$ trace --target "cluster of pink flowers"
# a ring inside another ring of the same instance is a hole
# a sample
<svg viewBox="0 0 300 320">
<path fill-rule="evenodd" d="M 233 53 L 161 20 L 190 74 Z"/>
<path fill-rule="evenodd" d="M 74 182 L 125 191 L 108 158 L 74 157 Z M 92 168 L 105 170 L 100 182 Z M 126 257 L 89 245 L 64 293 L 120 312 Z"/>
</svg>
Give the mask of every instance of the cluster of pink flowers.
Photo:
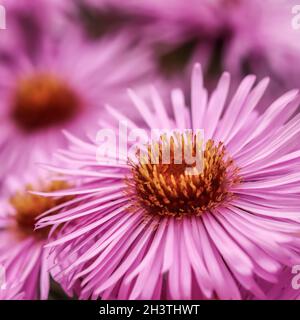
<svg viewBox="0 0 300 320">
<path fill-rule="evenodd" d="M 3 0 L 3 7 L 6 11 L 7 27 L 0 34 L 0 299 L 47 299 L 55 287 L 59 286 L 66 296 L 85 299 L 300 299 L 300 294 L 293 278 L 300 262 L 300 116 L 298 108 L 300 100 L 300 53 L 299 30 L 292 25 L 294 1 L 199 0 L 130 0 L 126 1 L 110 0 Z M 167 132 L 142 143 L 148 161 L 158 154 L 158 161 L 144 163 L 141 158 L 135 162 L 128 149 L 137 145 L 122 143 L 123 137 L 119 129 L 120 122 L 133 132 L 143 132 L 149 135 L 156 129 Z M 200 128 L 202 134 L 202 170 L 191 175 L 185 170 L 192 165 L 184 161 L 176 163 L 175 152 L 183 144 L 192 148 L 193 156 L 197 150 L 195 135 Z M 99 132 L 115 132 L 115 139 L 105 141 L 109 157 L 104 160 L 104 145 L 99 143 Z M 162 148 L 167 145 L 172 157 L 169 163 L 162 163 Z M 112 158 L 118 139 L 119 162 Z M 192 139 L 186 139 L 186 131 L 192 131 Z"/>
</svg>

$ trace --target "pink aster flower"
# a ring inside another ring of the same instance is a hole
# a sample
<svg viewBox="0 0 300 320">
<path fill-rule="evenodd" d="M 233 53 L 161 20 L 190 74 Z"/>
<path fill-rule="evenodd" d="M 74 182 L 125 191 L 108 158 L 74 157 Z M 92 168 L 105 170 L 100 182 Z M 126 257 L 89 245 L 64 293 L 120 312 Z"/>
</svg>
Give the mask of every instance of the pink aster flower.
<svg viewBox="0 0 300 320">
<path fill-rule="evenodd" d="M 18 287 L 12 287 L 14 288 L 10 288 L 0 289 L 0 300 L 22 300 L 24 296 L 24 295 L 21 291 L 21 294 Z"/>
<path fill-rule="evenodd" d="M 206 73 L 213 76 L 223 69 L 229 70 L 233 76 L 240 80 L 247 73 L 253 73 L 260 77 L 268 76 L 272 77 L 272 93 L 298 87 L 300 82 L 299 76 L 299 55 L 300 51 L 299 38 L 300 29 L 293 28 L 292 21 L 297 11 L 292 15 L 292 8 L 299 3 L 295 0 L 269 0 L 263 1 L 255 0 L 251 1 L 243 0 L 218 0 L 200 1 L 167 0 L 163 1 L 155 0 L 149 0 L 141 1 L 137 0 L 121 1 L 114 0 L 112 4 L 124 11 L 132 13 L 136 16 L 150 17 L 148 33 L 151 43 L 162 41 L 179 46 L 193 39 L 194 44 L 191 56 L 191 65 L 196 60 L 201 62 Z"/>
<path fill-rule="evenodd" d="M 296 18 L 291 9 L 298 3 L 294 0 L 278 0 L 274 1 L 268 0 L 266 1 L 237 1 L 225 11 L 226 22 L 232 34 L 231 38 L 224 53 L 224 66 L 232 72 L 238 75 L 243 74 L 245 70 L 250 71 L 259 76 L 268 75 L 272 77 L 274 84 L 275 90 L 285 90 L 285 88 L 298 87 L 300 82 L 298 66 L 300 47 L 298 39 L 300 30 L 293 27 L 292 21 Z"/>
<path fill-rule="evenodd" d="M 35 226 L 36 218 L 45 211 L 46 211 L 61 204 L 65 201 L 71 201 L 72 197 L 45 198 L 31 193 L 37 191 L 57 191 L 69 187 L 65 182 L 41 178 L 40 180 L 24 186 L 16 184 L 10 188 L 10 196 L 1 198 L 0 235 L 0 265 L 4 271 L 3 279 L 4 281 L 3 288 L 0 289 L 0 300 L 25 299 L 47 299 L 50 285 L 50 279 L 49 270 L 53 264 L 49 256 L 49 249 L 44 248 L 49 233 L 47 229 L 35 231 Z"/>
<path fill-rule="evenodd" d="M 299 258 L 297 264 L 291 265 L 293 266 L 288 267 L 283 270 L 278 277 L 278 282 L 275 284 L 266 286 L 267 294 L 268 299 L 273 300 L 300 300 L 300 269 Z"/>
<path fill-rule="evenodd" d="M 9 173 L 14 173 L 26 179 L 26 168 L 36 163 L 51 158 L 53 150 L 64 145 L 66 141 L 60 131 L 64 128 L 79 135 L 87 129 L 92 127 L 95 120 L 100 118 L 104 101 L 110 101 L 119 100 L 122 106 L 122 88 L 144 77 L 149 70 L 147 55 L 143 50 L 132 48 L 130 35 L 126 33 L 114 37 L 104 38 L 100 41 L 91 43 L 83 36 L 75 26 L 65 23 L 63 29 L 46 32 L 34 42 L 36 47 L 32 55 L 22 46 L 17 50 L 12 50 L 5 56 L 12 58 L 0 60 L 0 86 L 1 102 L 0 121 L 1 125 L 0 136 L 0 162 L 2 163 L 0 171 L 0 181 Z M 12 38 L 18 35 L 8 29 Z"/>
<path fill-rule="evenodd" d="M 175 162 L 174 151 L 181 146 L 174 139 L 166 140 L 164 135 L 145 144 L 146 160 L 158 154 L 158 162 L 133 161 L 132 155 L 119 162 L 114 161 L 104 162 L 99 154 L 99 146 L 94 140 L 83 141 L 67 133 L 73 147 L 68 151 L 60 151 L 59 156 L 66 166 L 45 166 L 55 172 L 66 175 L 75 187 L 71 190 L 44 194 L 48 196 L 59 196 L 76 195 L 78 202 L 76 206 L 65 204 L 63 212 L 43 217 L 39 222 L 39 228 L 54 226 L 54 230 L 63 225 L 56 239 L 48 244 L 46 248 L 52 248 L 60 270 L 53 275 L 69 288 L 80 281 L 80 298 L 127 299 L 241 299 L 246 292 L 251 292 L 256 298 L 264 298 L 266 293 L 261 283 L 276 283 L 278 275 L 284 267 L 292 265 L 297 259 L 299 252 L 299 160 L 300 116 L 292 117 L 298 103 L 298 90 L 292 90 L 273 102 L 263 114 L 259 115 L 255 110 L 268 84 L 268 79 L 264 79 L 255 85 L 255 76 L 251 75 L 244 78 L 233 96 L 229 98 L 230 75 L 226 72 L 222 75 L 216 88 L 209 97 L 203 84 L 201 68 L 197 64 L 193 70 L 190 109 L 186 107 L 183 93 L 179 88 L 171 92 L 172 114 L 167 113 L 163 102 L 155 89 L 151 89 L 151 105 L 130 90 L 129 94 L 136 109 L 145 123 L 140 129 L 158 129 L 177 130 L 177 137 L 195 153 L 195 139 L 184 139 L 184 129 L 204 129 L 203 170 L 192 175 L 186 173 L 188 162 Z M 121 121 L 127 121 L 130 130 L 138 127 L 133 120 L 109 107 L 110 112 Z M 162 162 L 162 145 L 168 145 L 173 152 L 169 165 Z M 119 146 L 121 156 L 126 154 L 127 146 L 120 142 Z M 114 138 L 110 146 L 111 151 L 114 147 Z M 157 149 L 150 148 L 155 144 Z"/>
<path fill-rule="evenodd" d="M 0 58 L 6 53 L 11 58 L 12 50 L 19 51 L 21 47 L 30 54 L 34 54 L 37 44 L 40 42 L 43 35 L 50 31 L 53 32 L 62 24 L 65 19 L 64 11 L 67 11 L 67 2 L 58 0 L 34 0 L 30 1 L 24 0 L 2 0 L 1 3 L 5 9 L 6 13 L 7 26 L 6 30 L 1 30 L 0 45 Z"/>
</svg>

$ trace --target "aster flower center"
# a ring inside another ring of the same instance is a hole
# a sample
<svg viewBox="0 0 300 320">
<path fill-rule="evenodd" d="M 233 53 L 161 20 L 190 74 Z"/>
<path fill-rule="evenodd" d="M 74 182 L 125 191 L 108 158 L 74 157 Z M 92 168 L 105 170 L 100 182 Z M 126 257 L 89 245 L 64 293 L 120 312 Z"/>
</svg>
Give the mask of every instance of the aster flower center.
<svg viewBox="0 0 300 320">
<path fill-rule="evenodd" d="M 61 197 L 46 197 L 30 193 L 30 191 L 37 191 L 29 184 L 24 192 L 18 192 L 10 198 L 10 203 L 14 208 L 16 212 L 15 218 L 17 230 L 24 235 L 34 235 L 41 238 L 47 238 L 50 229 L 44 228 L 35 230 L 36 218 L 43 213 L 73 198 L 69 196 Z M 60 190 L 66 189 L 70 186 L 66 183 L 61 181 L 54 181 L 49 184 L 42 190 L 38 191 L 47 192 L 52 192 Z M 52 214 L 56 214 L 55 210 Z"/>
<path fill-rule="evenodd" d="M 37 74 L 29 78 L 20 81 L 15 92 L 13 99 L 12 117 L 20 128 L 25 131 L 30 132 L 49 127 L 62 124 L 76 115 L 80 107 L 80 100 L 76 93 L 63 81 L 50 74 Z"/>
<path fill-rule="evenodd" d="M 224 146 L 221 142 L 217 144 L 212 140 L 207 141 L 202 156 L 202 171 L 197 171 L 193 174 L 187 174 L 186 168 L 195 168 L 196 164 L 190 165 L 183 159 L 182 163 L 178 164 L 174 155 L 179 152 L 173 138 L 170 141 L 170 163 L 166 164 L 162 163 L 162 154 L 165 141 L 161 140 L 158 145 L 159 162 L 153 165 L 150 160 L 153 155 L 153 150 L 149 144 L 148 149 L 148 154 L 149 160 L 147 164 L 141 162 L 137 164 L 132 164 L 132 177 L 127 179 L 127 183 L 129 186 L 129 193 L 134 202 L 134 207 L 143 207 L 147 215 L 170 216 L 181 218 L 181 217 L 194 215 L 199 216 L 203 213 L 213 209 L 232 198 L 231 187 L 239 183 L 241 179 L 238 173 L 239 169 L 235 165 L 233 160 L 227 154 Z M 196 144 L 194 139 L 187 141 L 183 139 L 184 143 L 191 144 L 180 149 L 183 154 L 185 147 L 190 147 L 194 156 L 196 155 Z"/>
</svg>

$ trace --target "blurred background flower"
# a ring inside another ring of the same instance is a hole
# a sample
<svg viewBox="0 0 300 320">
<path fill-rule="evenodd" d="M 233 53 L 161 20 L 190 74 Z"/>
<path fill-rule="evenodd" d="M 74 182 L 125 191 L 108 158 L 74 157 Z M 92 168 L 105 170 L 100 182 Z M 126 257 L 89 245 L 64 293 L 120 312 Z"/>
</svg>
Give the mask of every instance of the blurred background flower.
<svg viewBox="0 0 300 320">
<path fill-rule="evenodd" d="M 87 39 L 82 31 L 73 22 L 65 21 L 61 23 L 61 29 L 55 27 L 55 22 L 51 19 L 54 10 L 56 19 L 62 20 L 62 16 L 57 12 L 58 8 L 49 1 L 43 1 L 28 5 L 13 7 L 8 13 L 16 28 L 5 30 L 7 37 L 16 40 L 15 44 L 9 48 L 3 43 L 0 47 L 0 53 L 3 52 L 0 62 L 1 127 L 0 148 L 0 161 L 2 165 L 0 171 L 0 179 L 4 181 L 5 177 L 8 173 L 17 175 L 22 178 L 31 180 L 32 172 L 30 168 L 40 162 L 50 161 L 53 151 L 60 147 L 64 146 L 65 139 L 61 131 L 66 129 L 72 132 L 83 133 L 92 128 L 103 116 L 104 103 L 118 101 L 118 105 L 122 105 L 122 96 L 125 92 L 124 88 L 135 84 L 139 86 L 151 73 L 149 55 L 141 48 L 132 47 L 132 39 L 128 32 L 120 33 L 113 37 L 104 37 L 97 41 L 92 42 Z M 30 32 L 28 21 L 34 23 Z M 26 19 L 20 18 L 20 14 L 28 15 Z"/>
<path fill-rule="evenodd" d="M 69 187 L 65 182 L 46 179 L 43 177 L 38 180 L 32 179 L 32 184 L 23 185 L 18 181 L 10 187 L 7 187 L 9 190 L 7 197 L 1 197 L 0 203 L 1 207 L 0 224 L 0 265 L 5 269 L 5 282 L 6 290 L 1 293 L 1 299 L 15 299 L 18 295 L 25 299 L 47 299 L 50 288 L 50 270 L 54 264 L 49 255 L 49 250 L 43 247 L 47 242 L 50 229 L 45 229 L 41 232 L 35 230 L 35 226 L 36 218 L 43 213 L 50 210 L 64 202 L 72 201 L 73 197 L 67 197 L 47 198 L 31 193 L 41 191 L 48 192 L 61 190 Z"/>
<path fill-rule="evenodd" d="M 218 75 L 225 70 L 229 71 L 237 80 L 249 73 L 253 73 L 260 77 L 272 76 L 273 81 L 271 94 L 282 94 L 285 90 L 300 86 L 298 59 L 300 53 L 299 36 L 300 31 L 292 28 L 292 7 L 297 4 L 297 0 L 268 0 L 264 1 L 254 0 L 210 0 L 198 1 L 168 0 L 164 1 L 154 0 L 139 1 L 135 0 L 122 1 L 114 0 L 108 1 L 86 0 L 76 0 L 80 8 L 84 8 L 87 16 L 85 27 L 95 33 L 99 32 L 132 28 L 139 24 L 139 30 L 135 34 L 152 47 L 157 57 L 157 62 L 164 74 L 175 76 L 178 72 L 182 73 L 187 66 L 191 67 L 195 60 L 200 61 L 204 69 L 206 80 L 217 80 Z M 82 18 L 80 9 L 78 17 Z"/>
</svg>

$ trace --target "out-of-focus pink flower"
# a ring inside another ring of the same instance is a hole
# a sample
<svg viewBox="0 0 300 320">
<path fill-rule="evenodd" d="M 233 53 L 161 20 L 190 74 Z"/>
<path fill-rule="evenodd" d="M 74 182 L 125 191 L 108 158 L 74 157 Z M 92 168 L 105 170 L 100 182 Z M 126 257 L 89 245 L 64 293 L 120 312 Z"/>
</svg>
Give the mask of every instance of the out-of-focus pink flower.
<svg viewBox="0 0 300 320">
<path fill-rule="evenodd" d="M 236 5 L 233 5 L 225 11 L 226 21 L 232 34 L 231 39 L 225 52 L 224 65 L 227 69 L 236 74 L 239 75 L 249 70 L 259 76 L 270 76 L 276 86 L 277 91 L 293 87 L 299 87 L 300 83 L 299 72 L 299 63 L 300 47 L 299 40 L 300 30 L 293 28 L 292 21 L 295 15 L 292 14 L 292 8 L 298 2 L 293 0 L 278 0 L 274 1 L 268 0 L 266 1 L 236 1 Z"/>
<path fill-rule="evenodd" d="M 267 296 L 269 300 L 300 300 L 300 269 L 299 258 L 298 262 L 291 266 L 286 268 L 280 273 L 278 277 L 278 281 L 274 284 L 270 285 L 266 285 Z"/>
<path fill-rule="evenodd" d="M 11 186 L 11 192 L 9 197 L 1 198 L 0 233 L 0 265 L 5 272 L 3 278 L 5 287 L 2 291 L 0 288 L 0 299 L 10 300 L 13 299 L 47 299 L 50 285 L 50 281 L 49 270 L 53 264 L 49 256 L 49 249 L 43 249 L 48 237 L 49 230 L 35 231 L 35 226 L 36 218 L 44 212 L 66 201 L 72 201 L 71 197 L 64 197 L 53 199 L 46 198 L 30 193 L 36 191 L 56 191 L 67 187 L 66 183 L 49 179 L 47 181 L 42 179 L 31 184 L 21 187 L 16 184 Z"/>
<path fill-rule="evenodd" d="M 191 111 L 186 108 L 183 92 L 176 88 L 171 95 L 173 114 L 169 116 L 155 88 L 151 93 L 152 105 L 150 106 L 132 91 L 129 91 L 133 104 L 144 121 L 142 128 L 148 132 L 152 129 L 176 130 L 180 140 L 165 140 L 165 135 L 146 143 L 147 158 L 160 154 L 159 162 L 132 162 L 126 155 L 129 147 L 122 143 L 118 144 L 122 161 L 117 163 L 111 153 L 111 161 L 103 162 L 99 156 L 99 145 L 92 140 L 85 141 L 68 134 L 72 146 L 70 150 L 60 152 L 61 160 L 65 161 L 65 166 L 45 166 L 50 170 L 64 175 L 77 186 L 70 190 L 43 194 L 48 197 L 74 195 L 78 201 L 76 206 L 65 206 L 63 212 L 42 218 L 38 223 L 39 228 L 64 225 L 56 240 L 49 243 L 46 248 L 56 248 L 53 252 L 58 261 L 59 272 L 54 273 L 54 277 L 70 289 L 80 281 L 80 298 L 128 299 L 240 299 L 247 290 L 257 298 L 264 298 L 266 293 L 260 282 L 275 283 L 281 270 L 297 261 L 299 249 L 299 167 L 300 155 L 299 151 L 300 119 L 299 115 L 291 119 L 298 102 L 298 90 L 288 92 L 272 103 L 262 116 L 255 109 L 264 93 L 269 79 L 264 79 L 254 86 L 255 76 L 250 75 L 244 78 L 232 98 L 228 98 L 230 76 L 227 72 L 222 75 L 216 88 L 209 97 L 204 86 L 200 66 L 196 65 L 192 74 Z M 195 150 L 194 139 L 185 140 L 184 133 L 186 128 L 204 129 L 204 165 L 202 173 L 187 175 L 186 170 L 189 165 L 185 162 L 176 164 L 174 158 L 167 164 L 161 163 L 162 147 L 167 144 L 174 151 L 182 141 Z M 127 121 L 130 130 L 138 127 L 132 119 L 110 109 L 119 121 Z M 115 147 L 112 139 L 109 146 L 110 152 Z"/>
<path fill-rule="evenodd" d="M 7 28 L 0 33 L 0 59 L 5 57 L 5 52 L 10 60 L 14 49 L 16 54 L 20 49 L 26 51 L 29 55 L 34 55 L 35 51 L 42 40 L 44 35 L 48 33 L 58 32 L 66 17 L 67 2 L 58 0 L 34 0 L 30 1 L 22 0 L 4 0 L 1 2 L 4 7 L 6 12 Z"/>
<path fill-rule="evenodd" d="M 1 126 L 0 133 L 0 181 L 6 174 L 13 173 L 26 178 L 28 171 L 31 175 L 33 170 L 26 170 L 37 162 L 49 160 L 56 148 L 64 145 L 65 140 L 60 131 L 64 128 L 77 134 L 85 133 L 87 128 L 91 129 L 102 113 L 104 103 L 111 101 L 118 100 L 122 106 L 122 89 L 145 77 L 149 70 L 148 56 L 146 52 L 137 48 L 132 48 L 131 38 L 128 33 L 89 43 L 76 26 L 65 22 L 61 31 L 37 29 L 43 33 L 38 39 L 33 39 L 35 45 L 34 52 L 28 52 L 28 47 L 20 44 L 18 49 L 12 49 L 4 55 L 6 59 L 0 59 L 0 122 Z M 15 29 L 8 29 L 3 31 L 9 33 L 10 37 L 18 37 Z M 47 12 L 40 11 L 41 19 L 47 20 Z"/>
<path fill-rule="evenodd" d="M 5 288 L 0 289 L 0 300 L 22 300 L 24 297 L 24 293 L 22 292 L 20 292 L 20 290 L 18 286 L 14 286 L 16 287 L 8 288 L 3 289 Z"/>
<path fill-rule="evenodd" d="M 262 1 L 232 0 L 186 1 L 182 0 L 148 1 L 131 0 L 127 1 L 112 1 L 113 4 L 126 12 L 132 12 L 137 16 L 147 16 L 153 18 L 148 26 L 146 40 L 150 38 L 149 42 L 181 43 L 193 38 L 198 44 L 194 52 L 195 59 L 202 62 L 205 72 L 214 77 L 217 71 L 227 70 L 239 81 L 245 74 L 252 73 L 260 77 L 269 76 L 273 79 L 271 93 L 280 94 L 286 90 L 300 86 L 299 69 L 300 44 L 299 39 L 300 30 L 293 29 L 292 20 L 296 16 L 291 13 L 294 5 L 298 4 L 296 0 L 270 0 Z"/>
</svg>

